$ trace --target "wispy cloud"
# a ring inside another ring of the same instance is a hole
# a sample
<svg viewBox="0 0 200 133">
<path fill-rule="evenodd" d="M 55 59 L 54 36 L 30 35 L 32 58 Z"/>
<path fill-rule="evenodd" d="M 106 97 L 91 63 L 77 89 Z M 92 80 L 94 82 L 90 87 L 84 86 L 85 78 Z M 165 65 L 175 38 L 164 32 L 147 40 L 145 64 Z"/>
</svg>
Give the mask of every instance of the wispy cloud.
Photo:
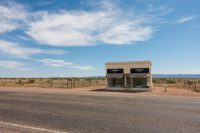
<svg viewBox="0 0 200 133">
<path fill-rule="evenodd" d="M 95 67 L 90 65 L 82 66 L 75 64 L 71 66 L 73 68 L 83 70 L 95 70 L 96 68 Z"/>
<path fill-rule="evenodd" d="M 156 17 L 160 17 L 172 11 L 163 12 L 164 7 L 154 10 L 152 9 L 142 13 L 138 13 L 135 11 L 128 12 L 123 10 L 119 7 L 117 7 L 111 3 L 105 2 L 103 6 L 99 7 L 99 10 L 89 11 L 85 11 L 81 10 L 77 11 L 69 11 L 65 10 L 53 12 L 46 12 L 48 11 L 34 13 L 33 19 L 28 22 L 28 28 L 25 33 L 30 36 L 35 40 L 42 44 L 48 45 L 59 46 L 85 46 L 96 45 L 101 43 L 117 45 L 122 45 L 135 43 L 149 40 L 155 31 L 154 28 L 153 23 L 155 23 L 157 19 Z"/>
<path fill-rule="evenodd" d="M 33 69 L 29 67 L 28 66 L 27 68 L 25 63 L 23 63 L 11 60 L 2 60 L 4 61 L 0 61 L 0 66 L 1 68 L 14 69 L 18 71 L 29 71 Z"/>
<path fill-rule="evenodd" d="M 22 71 L 28 71 L 33 70 L 33 68 L 27 67 L 19 67 L 21 68 L 17 68 L 17 70 Z"/>
<path fill-rule="evenodd" d="M 189 16 L 183 16 L 178 19 L 178 21 L 177 19 L 175 23 L 182 24 L 180 23 L 184 23 L 190 21 L 191 21 L 197 18 L 197 16 L 196 15 L 193 15 Z"/>
<path fill-rule="evenodd" d="M 0 51 L 1 53 L 10 55 L 14 56 L 21 57 L 25 58 L 36 54 L 49 54 L 58 55 L 66 53 L 62 50 L 57 49 L 53 50 L 49 49 L 46 50 L 38 48 L 33 48 L 23 47 L 16 43 L 3 40 L 0 40 Z"/>
<path fill-rule="evenodd" d="M 138 12 L 134 10 L 125 10 L 116 5 L 111 2 L 107 1 L 101 1 L 95 8 L 95 10 L 91 10 L 87 11 L 83 10 L 73 10 L 35 11 L 30 11 L 26 10 L 25 6 L 12 2 L 7 2 L 9 3 L 0 6 L 1 11 L 0 16 L 0 33 L 3 33 L 22 27 L 25 33 L 34 40 L 41 44 L 47 45 L 58 46 L 88 46 L 100 44 L 102 43 L 116 45 L 122 45 L 131 44 L 143 41 L 147 41 L 151 38 L 155 31 L 154 24 L 158 25 L 158 19 L 163 16 L 173 11 L 171 9 L 165 6 L 157 7 L 151 6 L 142 12 Z M 27 37 L 21 37 L 21 39 L 27 39 Z M 44 3 L 46 4 L 46 0 Z"/>
<path fill-rule="evenodd" d="M 52 3 L 50 2 L 52 1 L 43 1 L 45 0 L 38 2 L 37 1 L 35 5 L 40 6 L 46 6 Z"/>
<path fill-rule="evenodd" d="M 37 60 L 43 63 L 45 64 L 43 65 L 54 67 L 63 67 L 67 66 L 73 68 L 83 70 L 93 70 L 97 68 L 94 67 L 89 65 L 83 66 L 70 62 L 64 61 L 66 60 L 62 60 L 48 59 L 43 59 L 41 60 Z"/>
<path fill-rule="evenodd" d="M 17 38 L 17 39 L 29 41 L 32 40 L 32 39 L 26 36 L 19 35 L 15 37 Z"/>
<path fill-rule="evenodd" d="M 37 61 L 43 62 L 46 66 L 57 67 L 61 67 L 71 65 L 74 63 L 63 61 L 65 60 L 61 60 L 49 59 L 41 59 L 43 60 L 39 60 Z"/>
<path fill-rule="evenodd" d="M 7 68 L 19 68 L 25 65 L 26 64 L 14 61 L 0 61 L 0 67 Z"/>
<path fill-rule="evenodd" d="M 24 6 L 20 4 L 18 4 L 14 2 L 7 2 L 3 4 L 0 3 L 0 33 L 3 33 L 14 30 L 20 27 L 22 22 L 26 20 L 27 16 L 26 10 Z"/>
</svg>

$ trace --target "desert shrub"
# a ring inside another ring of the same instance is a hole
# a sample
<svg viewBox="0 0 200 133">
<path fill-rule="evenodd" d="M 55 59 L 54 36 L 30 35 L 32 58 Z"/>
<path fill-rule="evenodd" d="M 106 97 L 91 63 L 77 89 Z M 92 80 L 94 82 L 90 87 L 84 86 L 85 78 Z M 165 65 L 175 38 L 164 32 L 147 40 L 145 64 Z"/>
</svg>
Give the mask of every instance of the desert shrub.
<svg viewBox="0 0 200 133">
<path fill-rule="evenodd" d="M 172 79 L 168 79 L 167 78 L 166 83 L 171 84 L 175 84 L 176 82 L 176 80 Z"/>
<path fill-rule="evenodd" d="M 74 78 L 75 81 L 79 81 L 81 79 L 79 78 Z"/>
<path fill-rule="evenodd" d="M 22 80 L 19 80 L 15 83 L 18 84 L 22 85 L 23 84 Z"/>
<path fill-rule="evenodd" d="M 84 79 L 87 81 L 91 81 L 93 79 L 89 78 Z"/>
<path fill-rule="evenodd" d="M 177 82 L 182 82 L 182 80 L 180 79 L 178 79 Z"/>
<path fill-rule="evenodd" d="M 49 82 L 50 81 L 56 80 L 53 78 L 49 78 Z"/>
<path fill-rule="evenodd" d="M 159 80 L 164 82 L 168 79 L 164 78 L 160 78 L 161 79 Z"/>
<path fill-rule="evenodd" d="M 193 85 L 193 81 L 190 81 L 189 79 L 188 84 Z"/>
<path fill-rule="evenodd" d="M 35 79 L 30 79 L 29 78 L 28 83 L 33 84 L 31 83 L 35 83 Z"/>
<path fill-rule="evenodd" d="M 47 82 L 47 83 L 51 84 L 53 81 L 52 79 L 48 79 Z"/>
<path fill-rule="evenodd" d="M 160 80 L 158 79 L 153 79 L 153 83 L 159 83 Z"/>
<path fill-rule="evenodd" d="M 72 81 L 72 78 L 69 78 L 68 81 Z"/>
<path fill-rule="evenodd" d="M 61 80 L 61 78 L 50 78 L 53 80 Z"/>
</svg>

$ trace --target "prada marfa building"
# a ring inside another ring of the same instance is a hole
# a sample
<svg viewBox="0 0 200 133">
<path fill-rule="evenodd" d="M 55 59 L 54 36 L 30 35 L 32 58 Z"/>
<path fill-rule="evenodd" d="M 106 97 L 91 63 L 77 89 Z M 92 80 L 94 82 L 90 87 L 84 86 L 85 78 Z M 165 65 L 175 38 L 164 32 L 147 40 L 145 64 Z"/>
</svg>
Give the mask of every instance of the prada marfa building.
<svg viewBox="0 0 200 133">
<path fill-rule="evenodd" d="M 106 63 L 106 83 L 107 89 L 118 90 L 125 90 L 152 91 L 153 86 L 152 81 L 152 73 L 151 71 L 152 65 L 151 61 L 136 61 L 132 62 L 116 62 Z"/>
</svg>

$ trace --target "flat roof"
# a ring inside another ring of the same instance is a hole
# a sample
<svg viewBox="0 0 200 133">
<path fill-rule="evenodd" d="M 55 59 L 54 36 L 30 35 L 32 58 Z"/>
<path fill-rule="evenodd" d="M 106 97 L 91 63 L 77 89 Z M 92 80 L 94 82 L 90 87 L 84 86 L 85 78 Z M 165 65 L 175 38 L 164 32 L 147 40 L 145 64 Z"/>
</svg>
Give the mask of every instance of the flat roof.
<svg viewBox="0 0 200 133">
<path fill-rule="evenodd" d="M 152 65 L 151 61 L 147 60 L 149 61 L 134 61 L 120 62 L 110 62 L 106 63 L 106 65 L 117 64 L 151 64 Z"/>
</svg>

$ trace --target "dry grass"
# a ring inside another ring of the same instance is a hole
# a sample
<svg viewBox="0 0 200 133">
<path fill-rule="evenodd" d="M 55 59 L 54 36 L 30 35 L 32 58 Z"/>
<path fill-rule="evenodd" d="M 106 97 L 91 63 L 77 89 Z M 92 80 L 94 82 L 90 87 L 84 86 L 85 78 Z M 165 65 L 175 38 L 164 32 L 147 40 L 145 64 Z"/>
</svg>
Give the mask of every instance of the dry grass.
<svg viewBox="0 0 200 133">
<path fill-rule="evenodd" d="M 161 85 L 156 85 L 155 83 L 154 87 L 154 91 L 150 93 L 153 93 L 151 94 L 162 95 L 167 95 L 182 96 L 200 96 L 200 93 L 193 90 L 193 89 L 185 87 L 182 85 L 178 84 L 172 85 L 168 85 L 166 89 L 166 93 L 165 91 L 165 87 Z"/>
<path fill-rule="evenodd" d="M 80 92 L 87 92 L 93 90 L 97 87 L 100 89 L 104 88 L 106 88 L 101 86 L 105 86 L 105 79 L 97 79 L 93 78 L 89 79 L 81 78 L 52 78 L 40 79 L 42 78 L 28 79 L 22 78 L 20 79 L 0 79 L 0 86 L 6 86 L 7 89 L 11 87 L 14 88 L 24 87 L 25 88 L 29 87 L 30 88 L 40 88 L 39 90 L 41 90 L 41 88 L 47 88 L 47 89 L 52 88 L 81 88 L 79 89 L 70 89 L 76 92 L 82 91 Z M 200 96 L 200 79 L 195 79 L 195 83 L 194 84 L 194 79 L 153 79 L 154 91 L 152 92 L 145 92 L 141 94 L 145 94 L 162 95 L 167 95 L 186 96 Z M 165 92 L 164 84 L 165 86 L 167 83 L 167 91 Z M 192 82 L 189 84 L 187 83 Z M 86 87 L 85 89 L 83 88 Z"/>
<path fill-rule="evenodd" d="M 105 85 L 105 81 L 104 79 L 96 78 L 5 78 L 1 78 L 0 81 L 0 86 L 12 86 L 29 87 L 35 87 L 52 88 L 76 88 L 92 86 L 101 85 Z"/>
</svg>

